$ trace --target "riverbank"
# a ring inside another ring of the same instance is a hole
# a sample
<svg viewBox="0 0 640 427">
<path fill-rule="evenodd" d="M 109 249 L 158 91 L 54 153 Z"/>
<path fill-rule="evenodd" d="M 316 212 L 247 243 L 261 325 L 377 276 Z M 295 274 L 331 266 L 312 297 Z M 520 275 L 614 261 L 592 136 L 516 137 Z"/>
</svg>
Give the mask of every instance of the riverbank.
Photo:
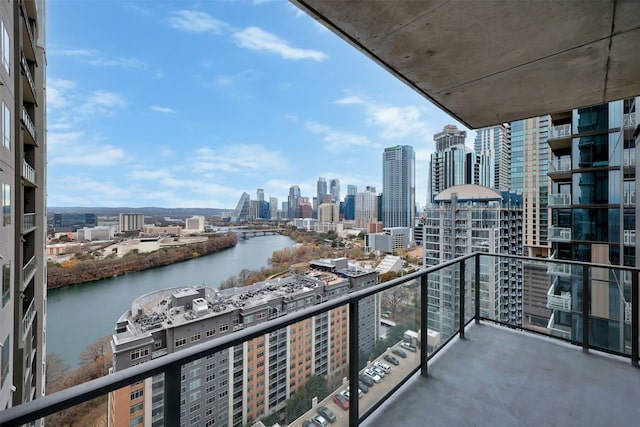
<svg viewBox="0 0 640 427">
<path fill-rule="evenodd" d="M 91 254 L 79 254 L 72 258 L 61 263 L 49 263 L 47 273 L 47 288 L 52 289 L 72 285 L 100 280 L 132 272 L 145 270 L 185 261 L 234 247 L 237 243 L 237 237 L 235 233 L 229 233 L 222 235 L 211 236 L 205 241 L 180 246 L 162 247 L 152 252 L 141 252 L 133 249 L 120 258 L 115 254 L 110 254 L 103 258 L 97 257 Z"/>
</svg>

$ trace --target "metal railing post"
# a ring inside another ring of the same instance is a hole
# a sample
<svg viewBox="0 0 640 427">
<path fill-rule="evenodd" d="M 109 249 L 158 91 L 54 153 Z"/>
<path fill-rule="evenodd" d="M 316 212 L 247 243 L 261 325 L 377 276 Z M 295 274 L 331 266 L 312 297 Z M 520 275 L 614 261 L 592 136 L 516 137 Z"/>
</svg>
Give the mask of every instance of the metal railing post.
<svg viewBox="0 0 640 427">
<path fill-rule="evenodd" d="M 428 273 L 425 272 L 421 279 L 420 305 L 421 315 L 421 339 L 420 343 L 421 371 L 421 375 L 425 377 L 428 376 Z"/>
<path fill-rule="evenodd" d="M 582 278 L 582 295 L 583 298 L 582 303 L 582 321 L 583 325 L 582 332 L 582 346 L 585 353 L 589 351 L 589 321 L 590 317 L 589 313 L 590 307 L 590 303 L 591 295 L 590 297 L 589 276 L 589 267 L 585 265 L 582 265 L 582 269 L 583 273 Z"/>
<path fill-rule="evenodd" d="M 632 275 L 631 304 L 631 362 L 633 366 L 638 367 L 639 357 L 640 314 L 640 296 L 638 272 L 633 270 Z"/>
<path fill-rule="evenodd" d="M 181 364 L 177 363 L 168 366 L 164 373 L 164 426 L 180 426 L 180 411 L 181 389 Z"/>
<path fill-rule="evenodd" d="M 359 364 L 358 331 L 359 330 L 358 323 L 359 300 L 349 301 L 349 367 L 348 371 L 350 395 L 349 398 L 349 426 L 357 426 L 359 417 L 358 398 L 358 380 Z"/>
<path fill-rule="evenodd" d="M 475 311 L 474 315 L 475 319 L 475 323 L 477 326 L 480 322 L 480 255 L 478 252 L 475 257 L 475 296 L 474 294 L 475 300 Z"/>
<path fill-rule="evenodd" d="M 465 281 L 465 270 L 466 264 L 464 260 L 459 262 L 460 274 L 460 280 L 459 313 L 459 326 L 460 328 L 459 333 L 459 337 L 464 340 L 465 336 Z"/>
</svg>

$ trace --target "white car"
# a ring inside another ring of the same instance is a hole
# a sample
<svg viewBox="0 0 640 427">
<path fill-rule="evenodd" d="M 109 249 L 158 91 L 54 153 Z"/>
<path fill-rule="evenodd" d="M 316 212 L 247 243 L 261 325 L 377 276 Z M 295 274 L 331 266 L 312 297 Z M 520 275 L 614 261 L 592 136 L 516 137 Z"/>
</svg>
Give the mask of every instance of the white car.
<svg viewBox="0 0 640 427">
<path fill-rule="evenodd" d="M 375 363 L 374 361 L 374 366 L 377 367 L 381 369 L 386 373 L 384 374 L 389 374 L 391 370 L 391 367 L 385 363 L 377 361 Z"/>
<path fill-rule="evenodd" d="M 417 351 L 416 347 L 411 344 L 406 342 L 403 342 L 399 345 L 404 348 L 409 350 L 410 351 L 415 352 Z"/>
<path fill-rule="evenodd" d="M 379 383 L 381 381 L 381 377 L 371 369 L 366 369 L 363 371 L 364 375 L 365 375 L 372 379 L 375 383 Z"/>
<path fill-rule="evenodd" d="M 386 375 L 385 371 L 382 368 L 375 366 L 372 368 L 375 373 L 382 378 Z"/>
</svg>

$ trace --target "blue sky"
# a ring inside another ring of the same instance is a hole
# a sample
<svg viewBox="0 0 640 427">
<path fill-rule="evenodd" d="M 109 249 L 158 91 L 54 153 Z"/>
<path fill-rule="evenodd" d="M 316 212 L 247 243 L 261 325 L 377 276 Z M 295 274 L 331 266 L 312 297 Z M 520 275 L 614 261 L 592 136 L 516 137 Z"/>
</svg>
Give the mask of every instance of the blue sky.
<svg viewBox="0 0 640 427">
<path fill-rule="evenodd" d="M 48 206 L 178 207 L 233 208 L 244 190 L 255 200 L 256 188 L 264 188 L 265 194 L 285 201 L 290 185 L 299 185 L 303 196 L 314 197 L 318 177 L 340 179 L 343 198 L 347 185 L 382 187 L 382 153 L 385 147 L 401 144 L 412 145 L 416 152 L 416 202 L 425 204 L 428 160 L 433 148 L 433 135 L 449 123 L 461 125 L 285 0 L 185 1 L 49 0 L 47 4 Z"/>
</svg>

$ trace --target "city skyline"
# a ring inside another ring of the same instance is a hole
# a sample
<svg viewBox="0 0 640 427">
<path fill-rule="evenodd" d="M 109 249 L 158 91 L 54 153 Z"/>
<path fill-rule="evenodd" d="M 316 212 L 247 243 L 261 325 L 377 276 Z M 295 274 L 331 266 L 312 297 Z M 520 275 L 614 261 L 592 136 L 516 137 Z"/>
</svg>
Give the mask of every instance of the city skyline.
<svg viewBox="0 0 640 427">
<path fill-rule="evenodd" d="M 48 206 L 195 207 L 233 209 L 243 191 L 254 195 L 257 188 L 263 188 L 265 196 L 286 200 L 289 187 L 299 185 L 303 196 L 314 197 L 319 176 L 338 179 L 345 190 L 348 185 L 382 187 L 382 164 L 380 156 L 386 146 L 412 145 L 416 153 L 416 202 L 422 206 L 426 201 L 429 154 L 433 151 L 433 135 L 449 123 L 464 127 L 289 3 L 252 1 L 193 4 L 181 2 L 144 3 L 67 1 L 47 4 Z M 120 30 L 114 33 L 111 23 L 117 20 Z"/>
</svg>

